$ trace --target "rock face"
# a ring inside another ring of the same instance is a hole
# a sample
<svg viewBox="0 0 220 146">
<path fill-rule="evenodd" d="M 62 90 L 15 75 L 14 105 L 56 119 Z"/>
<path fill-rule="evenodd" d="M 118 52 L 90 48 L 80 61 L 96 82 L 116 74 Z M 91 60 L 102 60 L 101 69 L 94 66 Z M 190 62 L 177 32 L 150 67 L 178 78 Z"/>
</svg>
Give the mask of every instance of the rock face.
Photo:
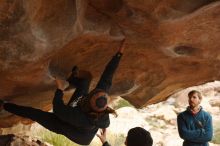
<svg viewBox="0 0 220 146">
<path fill-rule="evenodd" d="M 78 65 L 82 70 L 89 71 L 93 76 L 91 87 L 94 87 L 106 63 L 116 51 L 122 39 L 126 37 L 126 49 L 123 58 L 115 76 L 111 92 L 111 94 L 122 96 L 137 107 L 140 107 L 165 100 L 170 95 L 183 88 L 219 79 L 220 58 L 219 54 L 220 38 L 220 0 L 196 0 L 192 1 L 184 0 L 159 0 L 155 1 L 131 0 L 52 0 L 38 0 L 26 1 L 16 0 L 12 1 L 6 0 L 0 0 L 0 98 L 23 105 L 28 105 L 46 110 L 51 108 L 51 101 L 55 87 L 51 74 L 63 77 L 67 76 L 73 65 Z M 10 126 L 15 122 L 5 122 L 7 117 L 0 118 L 0 124 Z M 7 116 L 13 121 L 21 121 L 16 117 Z"/>
<path fill-rule="evenodd" d="M 1 135 L 0 138 L 0 142 L 1 146 L 21 146 L 19 145 L 26 146 L 51 146 L 48 144 L 46 144 L 42 142 L 41 141 L 36 139 L 36 138 L 34 139 L 29 136 L 23 136 L 25 135 L 18 136 L 11 134 L 7 134 L 9 135 Z"/>
</svg>

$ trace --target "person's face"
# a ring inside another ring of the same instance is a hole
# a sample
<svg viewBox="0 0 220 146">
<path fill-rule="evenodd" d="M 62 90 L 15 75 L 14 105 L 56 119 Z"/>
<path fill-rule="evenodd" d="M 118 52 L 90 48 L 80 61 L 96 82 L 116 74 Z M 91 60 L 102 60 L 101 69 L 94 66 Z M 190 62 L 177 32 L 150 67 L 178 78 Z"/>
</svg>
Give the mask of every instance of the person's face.
<svg viewBox="0 0 220 146">
<path fill-rule="evenodd" d="M 200 105 L 201 101 L 201 99 L 199 97 L 198 93 L 196 93 L 192 94 L 192 95 L 188 97 L 188 102 L 190 107 L 193 108 L 198 107 Z"/>
</svg>

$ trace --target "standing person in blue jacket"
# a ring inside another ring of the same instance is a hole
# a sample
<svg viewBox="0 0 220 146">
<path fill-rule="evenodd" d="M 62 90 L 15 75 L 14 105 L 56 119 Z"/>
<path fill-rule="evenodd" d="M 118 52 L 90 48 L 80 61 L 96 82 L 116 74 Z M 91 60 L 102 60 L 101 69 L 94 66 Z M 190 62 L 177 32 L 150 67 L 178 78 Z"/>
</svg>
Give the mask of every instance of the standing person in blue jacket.
<svg viewBox="0 0 220 146">
<path fill-rule="evenodd" d="M 65 136 L 71 140 L 79 144 L 83 145 L 87 145 L 91 142 L 99 128 L 106 128 L 110 125 L 109 114 L 113 114 L 117 115 L 115 111 L 108 106 L 108 92 L 111 86 L 112 82 L 113 75 L 117 68 L 121 58 L 124 48 L 124 40 L 123 40 L 119 49 L 115 56 L 114 56 L 107 65 L 95 89 L 88 93 L 91 78 L 82 78 L 78 76 L 78 71 L 77 67 L 73 67 L 72 74 L 67 80 L 71 86 L 77 87 L 73 94 L 67 106 L 62 99 L 65 88 L 61 80 L 56 79 L 57 89 L 53 101 L 53 113 L 47 112 L 37 109 L 30 107 L 22 106 L 0 100 L 0 107 L 11 113 L 30 119 L 37 122 L 46 128 L 56 133 L 61 134 Z"/>
<path fill-rule="evenodd" d="M 180 137 L 184 140 L 183 145 L 184 146 L 209 146 L 208 141 L 211 141 L 213 134 L 212 118 L 210 114 L 208 112 L 204 111 L 202 107 L 200 105 L 202 98 L 202 96 L 200 92 L 195 90 L 193 90 L 188 93 L 188 99 L 189 105 L 186 110 L 178 115 L 177 120 L 178 126 L 178 130 Z"/>
</svg>

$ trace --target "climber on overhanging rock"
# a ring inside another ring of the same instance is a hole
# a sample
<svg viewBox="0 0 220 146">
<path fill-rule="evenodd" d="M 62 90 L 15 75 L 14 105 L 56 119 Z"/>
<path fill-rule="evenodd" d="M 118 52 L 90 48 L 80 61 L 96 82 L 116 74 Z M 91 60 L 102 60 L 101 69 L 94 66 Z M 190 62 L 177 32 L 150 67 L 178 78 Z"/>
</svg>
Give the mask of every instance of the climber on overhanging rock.
<svg viewBox="0 0 220 146">
<path fill-rule="evenodd" d="M 47 112 L 37 109 L 30 107 L 22 106 L 0 100 L 0 107 L 11 113 L 30 119 L 37 122 L 46 128 L 56 133 L 61 134 L 65 136 L 71 140 L 79 144 L 84 145 L 88 145 L 92 140 L 96 134 L 99 128 L 105 128 L 109 126 L 110 122 L 109 117 L 109 113 L 114 114 L 117 116 L 116 112 L 108 106 L 108 92 L 111 86 L 112 82 L 113 75 L 119 64 L 124 48 L 124 40 L 123 40 L 119 49 L 115 56 L 111 60 L 107 65 L 95 89 L 88 93 L 90 81 L 89 77 L 84 79 L 77 77 L 78 75 L 77 67 L 73 67 L 71 76 L 67 80 L 69 84 L 75 86 L 76 89 L 72 96 L 68 105 L 65 105 L 63 99 L 62 99 L 65 88 L 60 79 L 56 79 L 56 83 L 57 87 L 53 101 L 53 113 Z"/>
</svg>

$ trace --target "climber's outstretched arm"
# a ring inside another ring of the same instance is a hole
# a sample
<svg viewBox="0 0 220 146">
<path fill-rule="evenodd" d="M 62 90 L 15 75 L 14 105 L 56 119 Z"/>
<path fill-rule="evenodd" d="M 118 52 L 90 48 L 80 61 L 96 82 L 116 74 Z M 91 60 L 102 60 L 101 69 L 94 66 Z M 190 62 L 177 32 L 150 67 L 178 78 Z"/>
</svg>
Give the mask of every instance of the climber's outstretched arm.
<svg viewBox="0 0 220 146">
<path fill-rule="evenodd" d="M 121 42 L 121 43 L 119 48 L 117 52 L 106 66 L 104 72 L 103 72 L 99 81 L 96 87 L 98 89 L 102 89 L 106 92 L 108 92 L 110 88 L 112 83 L 112 79 L 115 72 L 117 68 L 121 58 L 124 51 L 125 39 Z"/>
</svg>

